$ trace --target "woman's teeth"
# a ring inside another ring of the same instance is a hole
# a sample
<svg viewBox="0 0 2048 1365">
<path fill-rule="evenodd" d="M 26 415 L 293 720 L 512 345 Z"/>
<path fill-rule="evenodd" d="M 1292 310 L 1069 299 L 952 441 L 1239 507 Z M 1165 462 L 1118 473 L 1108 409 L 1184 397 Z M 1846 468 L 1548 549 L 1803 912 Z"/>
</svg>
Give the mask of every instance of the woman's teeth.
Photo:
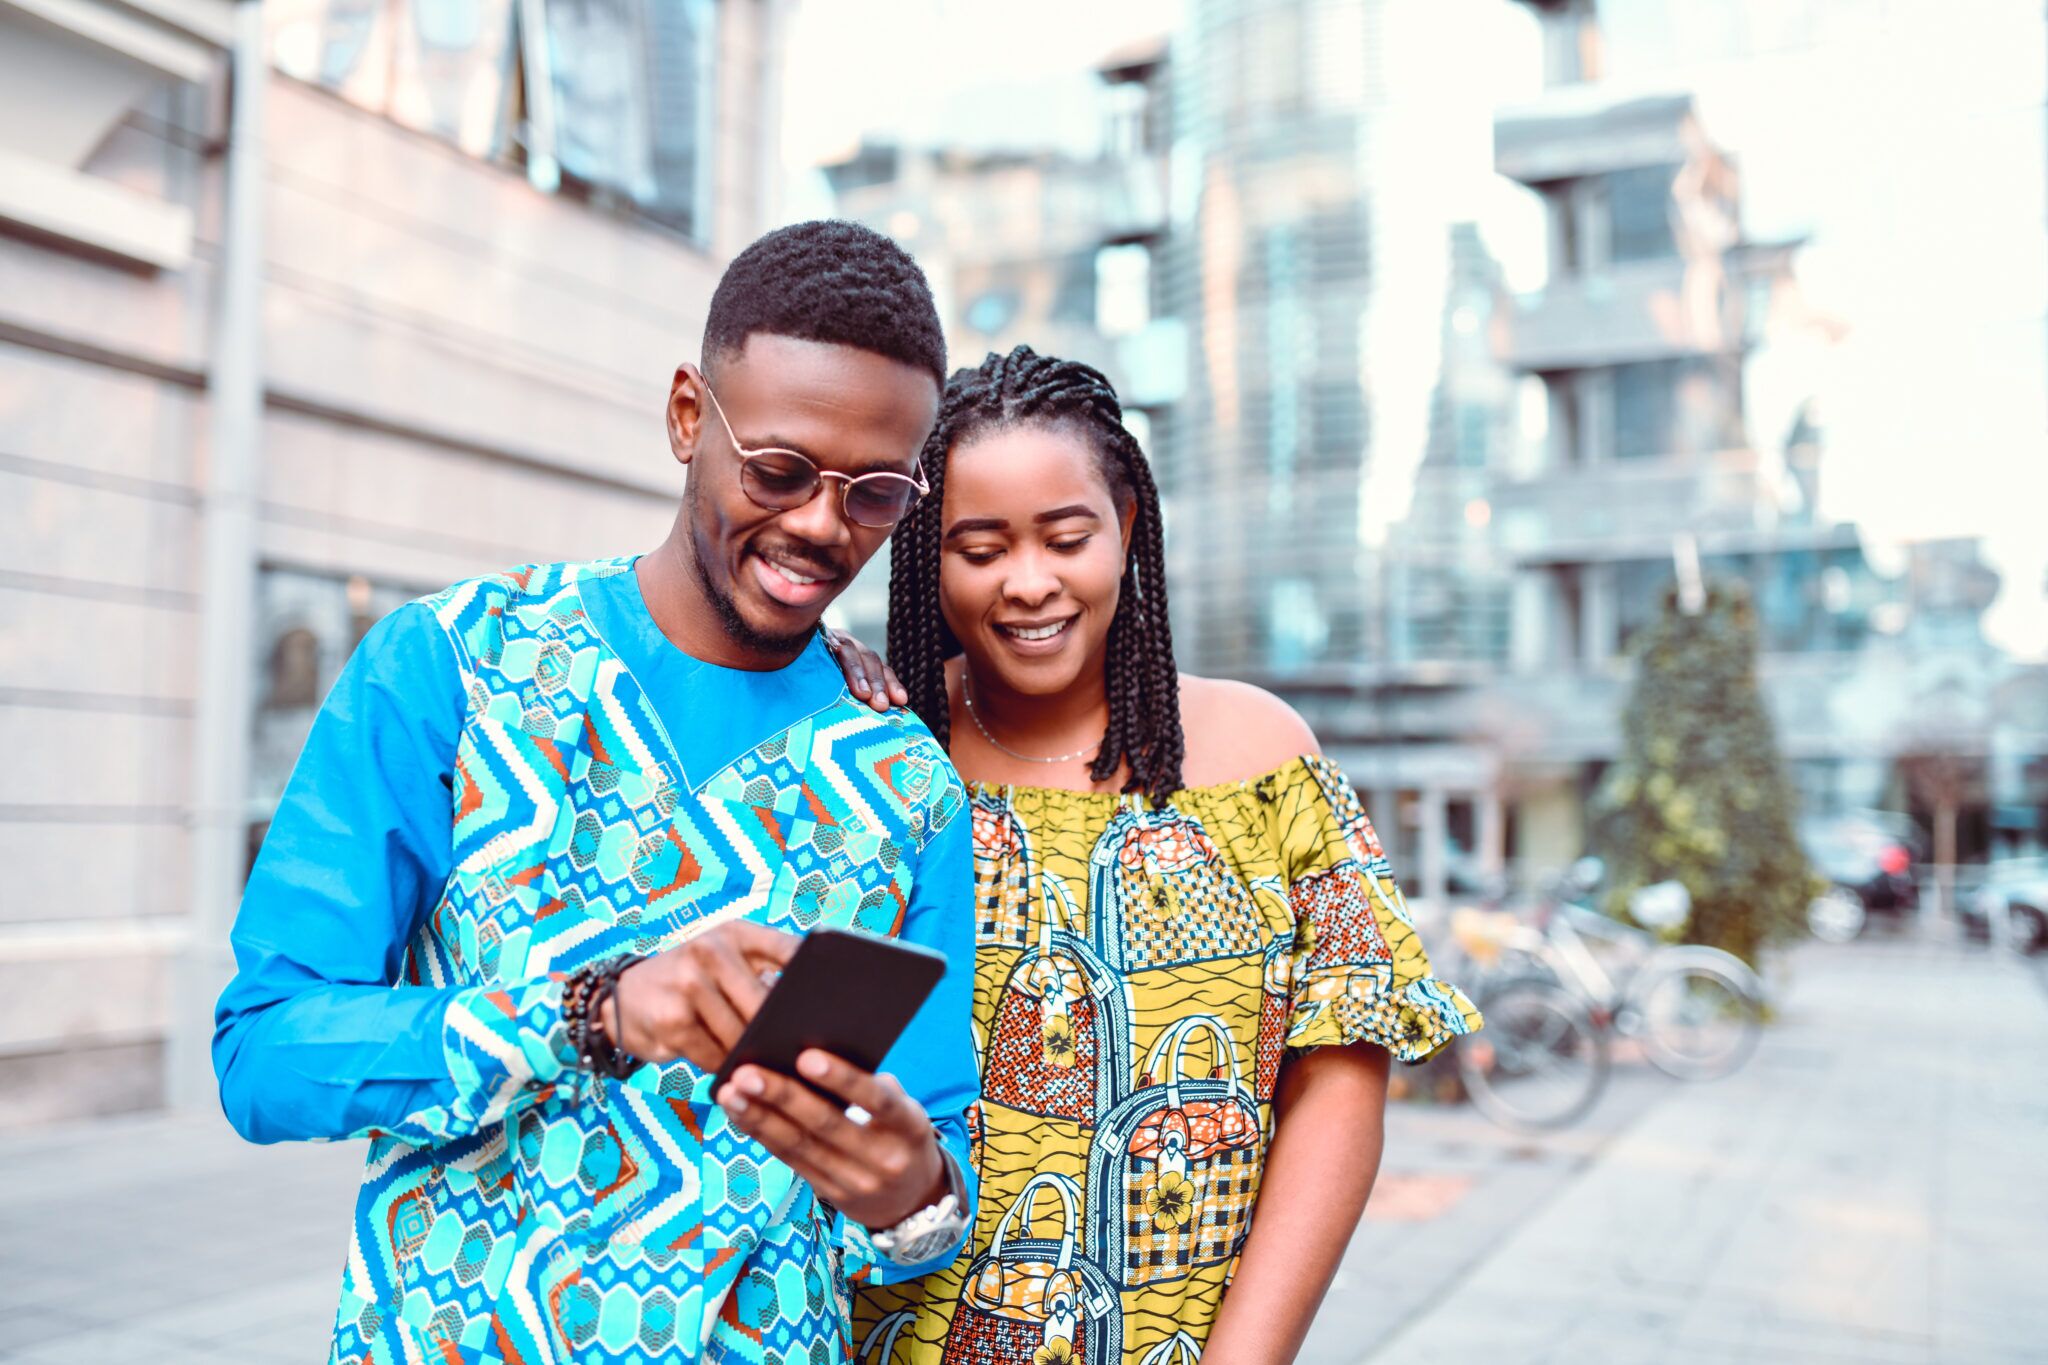
<svg viewBox="0 0 2048 1365">
<path fill-rule="evenodd" d="M 1041 627 L 1028 628 L 1007 626 L 999 627 L 1006 633 L 1017 639 L 1028 641 L 1039 641 L 1049 639 L 1059 634 L 1071 624 L 1072 617 L 1062 621 Z"/>
</svg>

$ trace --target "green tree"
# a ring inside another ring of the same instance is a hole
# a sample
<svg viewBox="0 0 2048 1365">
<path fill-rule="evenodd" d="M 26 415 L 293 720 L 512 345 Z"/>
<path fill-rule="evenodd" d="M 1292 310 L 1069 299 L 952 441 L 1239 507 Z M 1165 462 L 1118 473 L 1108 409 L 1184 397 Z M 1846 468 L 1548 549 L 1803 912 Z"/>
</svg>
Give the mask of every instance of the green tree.
<svg viewBox="0 0 2048 1365">
<path fill-rule="evenodd" d="M 1622 910 L 1630 893 L 1647 884 L 1673 879 L 1685 884 L 1693 903 L 1686 938 L 1726 949 L 1757 965 L 1762 948 L 1803 932 L 1805 908 L 1822 887 L 1809 867 L 1794 830 L 1796 804 L 1756 680 L 1757 636 L 1754 610 L 1742 584 L 1718 582 L 1708 586 L 1701 610 L 1691 615 L 1680 608 L 1675 590 L 1666 591 L 1661 617 L 1644 630 L 1635 651 L 1638 673 L 1623 718 L 1624 749 L 1595 797 L 1595 841 L 1608 862 L 1613 910 Z"/>
</svg>

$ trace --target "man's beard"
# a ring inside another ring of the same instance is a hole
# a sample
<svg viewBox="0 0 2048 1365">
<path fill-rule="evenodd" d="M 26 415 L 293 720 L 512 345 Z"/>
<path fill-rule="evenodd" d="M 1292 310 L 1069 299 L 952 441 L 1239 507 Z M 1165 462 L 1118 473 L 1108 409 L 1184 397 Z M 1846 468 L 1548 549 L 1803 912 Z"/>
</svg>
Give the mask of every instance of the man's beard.
<svg viewBox="0 0 2048 1365">
<path fill-rule="evenodd" d="M 713 581 L 706 567 L 706 550 L 696 514 L 696 486 L 693 480 L 686 488 L 692 552 L 689 556 L 692 570 L 706 598 L 712 605 L 722 627 L 735 644 L 749 651 L 774 655 L 794 654 L 800 651 L 813 633 L 815 626 L 787 635 L 778 635 L 761 631 L 745 619 L 738 609 L 730 591 Z"/>
</svg>

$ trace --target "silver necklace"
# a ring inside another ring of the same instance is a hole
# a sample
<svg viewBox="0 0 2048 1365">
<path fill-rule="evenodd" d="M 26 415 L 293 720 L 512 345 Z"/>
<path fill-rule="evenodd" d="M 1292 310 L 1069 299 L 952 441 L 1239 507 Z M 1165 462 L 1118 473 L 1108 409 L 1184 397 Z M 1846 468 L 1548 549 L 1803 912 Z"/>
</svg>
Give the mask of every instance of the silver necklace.
<svg viewBox="0 0 2048 1365">
<path fill-rule="evenodd" d="M 1023 754 L 998 741 L 982 721 L 975 709 L 971 693 L 971 684 L 963 677 L 962 697 L 971 720 L 983 738 L 995 748 L 1007 755 L 1022 761 L 1044 764 L 1052 764 L 1072 761 L 1086 757 L 1101 747 L 1101 740 L 1072 753 L 1048 757 Z"/>
</svg>

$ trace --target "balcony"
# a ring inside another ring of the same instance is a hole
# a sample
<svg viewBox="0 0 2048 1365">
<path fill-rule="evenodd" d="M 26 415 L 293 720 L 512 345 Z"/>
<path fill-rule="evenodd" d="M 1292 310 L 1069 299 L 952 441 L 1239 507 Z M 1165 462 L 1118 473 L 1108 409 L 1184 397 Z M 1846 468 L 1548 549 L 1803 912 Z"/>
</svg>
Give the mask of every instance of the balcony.
<svg viewBox="0 0 2048 1365">
<path fill-rule="evenodd" d="M 1610 461 L 1546 469 L 1525 479 L 1499 481 L 1492 498 L 1499 547 L 1515 562 L 1529 564 L 1652 557 L 1668 553 L 1673 536 L 1684 533 L 1696 536 L 1704 553 L 1735 552 L 1799 540 L 1820 544 L 1855 543 L 1853 529 L 1772 524 L 1777 491 L 1754 451 L 1739 449 L 1705 455 Z"/>
<path fill-rule="evenodd" d="M 224 0 L 135 0 L 131 5 L 92 0 L 0 0 L 0 136 L 0 220 L 147 270 L 179 270 L 192 258 L 193 206 L 94 172 L 119 159 L 105 145 L 129 113 L 167 84 L 211 81 L 232 35 L 232 6 Z"/>
<path fill-rule="evenodd" d="M 1744 291 L 1735 287 L 1718 256 L 1692 260 L 1672 257 L 1617 264 L 1596 272 L 1555 277 L 1541 292 L 1517 296 L 1496 324 L 1496 350 L 1505 365 L 1522 372 L 1566 370 L 1693 355 L 1724 354 L 1741 350 L 1745 343 Z"/>
<path fill-rule="evenodd" d="M 1495 168 L 1503 175 L 1530 186 L 1639 166 L 1681 162 L 1689 156 L 1698 137 L 1691 96 L 1683 94 L 1616 95 L 1606 83 L 1555 88 L 1534 102 L 1502 108 L 1495 120 Z"/>
</svg>

